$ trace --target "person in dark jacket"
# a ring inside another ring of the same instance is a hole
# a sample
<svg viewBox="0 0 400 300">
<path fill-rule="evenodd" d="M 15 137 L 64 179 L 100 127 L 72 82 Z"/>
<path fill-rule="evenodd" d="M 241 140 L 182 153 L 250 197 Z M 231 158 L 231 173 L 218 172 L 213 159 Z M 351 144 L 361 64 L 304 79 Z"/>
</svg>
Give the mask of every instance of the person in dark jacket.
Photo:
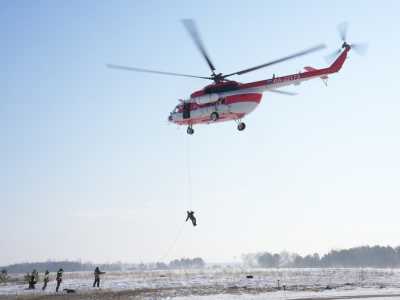
<svg viewBox="0 0 400 300">
<path fill-rule="evenodd" d="M 105 272 L 100 271 L 98 266 L 97 268 L 96 266 L 94 273 L 95 281 L 94 279 L 93 287 L 95 287 L 97 285 L 98 288 L 100 284 L 100 276 L 101 274 L 105 274 Z"/>
<path fill-rule="evenodd" d="M 46 270 L 44 276 L 43 282 L 44 282 L 42 289 L 44 291 L 46 289 L 49 279 L 49 272 L 50 271 Z"/>
<path fill-rule="evenodd" d="M 60 291 L 59 290 L 60 285 L 62 281 L 63 270 L 64 269 L 60 268 L 57 273 L 56 278 L 57 285 L 56 288 L 56 292 Z"/>
<path fill-rule="evenodd" d="M 35 289 L 35 283 L 34 276 L 33 274 L 29 274 L 28 281 L 29 286 L 28 289 Z"/>
<path fill-rule="evenodd" d="M 39 273 L 35 268 L 34 272 L 34 276 L 35 284 L 39 282 Z"/>
<path fill-rule="evenodd" d="M 0 282 L 6 282 L 8 278 L 7 271 L 6 269 L 2 269 L 0 275 Z"/>
<path fill-rule="evenodd" d="M 190 219 L 194 227 L 195 226 L 197 225 L 196 220 L 196 218 L 194 216 L 194 212 L 192 211 L 187 211 L 187 215 L 186 222 Z"/>
<path fill-rule="evenodd" d="M 35 286 L 38 280 L 38 273 L 35 268 L 30 275 L 29 278 L 29 287 L 27 288 L 31 289 L 35 289 Z"/>
</svg>

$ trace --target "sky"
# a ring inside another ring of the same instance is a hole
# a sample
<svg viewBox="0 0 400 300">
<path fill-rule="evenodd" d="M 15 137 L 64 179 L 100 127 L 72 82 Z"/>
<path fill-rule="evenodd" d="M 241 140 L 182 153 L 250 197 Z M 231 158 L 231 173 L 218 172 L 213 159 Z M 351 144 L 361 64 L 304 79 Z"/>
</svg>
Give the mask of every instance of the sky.
<svg viewBox="0 0 400 300">
<path fill-rule="evenodd" d="M 0 265 L 20 262 L 65 259 L 98 262 L 139 262 L 166 261 L 182 257 L 201 257 L 210 262 L 239 261 L 241 254 L 262 251 L 279 252 L 283 250 L 305 254 L 370 244 L 399 246 L 400 179 L 399 100 L 398 91 L 400 38 L 399 1 L 393 1 L 110 1 L 74 1 L 2 1 L 0 5 L 0 84 L 0 212 L 1 216 Z M 259 107 L 244 120 L 248 128 L 239 133 L 234 122 L 196 126 L 194 136 L 186 135 L 186 128 L 167 123 L 167 116 L 179 100 L 210 83 L 206 80 L 117 71 L 105 67 L 109 63 L 207 76 L 211 73 L 181 23 L 183 18 L 192 18 L 196 21 L 208 52 L 218 71 L 228 73 L 263 63 L 321 43 L 327 43 L 327 49 L 287 62 L 234 78 L 243 83 L 297 72 L 305 66 L 326 67 L 324 56 L 341 46 L 336 27 L 343 21 L 349 22 L 348 42 L 369 42 L 368 55 L 359 56 L 351 52 L 341 72 L 331 75 L 326 88 L 319 79 L 285 89 L 299 94 L 295 97 L 265 93 Z M 187 209 L 194 210 L 199 224 L 195 228 L 185 222 Z"/>
</svg>

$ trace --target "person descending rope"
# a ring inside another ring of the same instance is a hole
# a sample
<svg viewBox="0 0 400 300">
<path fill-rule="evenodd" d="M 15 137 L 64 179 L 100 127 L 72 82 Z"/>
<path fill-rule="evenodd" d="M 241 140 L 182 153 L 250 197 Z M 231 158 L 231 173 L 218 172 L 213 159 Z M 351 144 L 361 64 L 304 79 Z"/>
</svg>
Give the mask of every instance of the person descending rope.
<svg viewBox="0 0 400 300">
<path fill-rule="evenodd" d="M 194 227 L 195 226 L 197 225 L 196 220 L 196 218 L 194 216 L 194 211 L 187 211 L 187 215 L 186 222 L 190 219 Z"/>
</svg>

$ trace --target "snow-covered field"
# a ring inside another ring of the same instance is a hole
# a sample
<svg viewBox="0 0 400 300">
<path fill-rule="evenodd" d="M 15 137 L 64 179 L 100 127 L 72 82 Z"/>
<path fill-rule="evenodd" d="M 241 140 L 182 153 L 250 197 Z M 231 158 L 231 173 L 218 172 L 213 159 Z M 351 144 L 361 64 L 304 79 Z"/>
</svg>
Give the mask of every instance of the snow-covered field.
<svg viewBox="0 0 400 300">
<path fill-rule="evenodd" d="M 172 271 L 111 272 L 102 276 L 101 287 L 100 291 L 91 287 L 93 280 L 92 272 L 83 272 L 65 273 L 61 289 L 66 288 L 77 290 L 74 297 L 87 298 L 110 299 L 117 295 L 119 299 L 137 299 L 155 299 L 166 298 L 208 300 L 215 299 L 305 299 L 312 298 L 353 299 L 358 296 L 384 296 L 388 299 L 400 299 L 400 270 L 380 269 L 256 269 L 209 268 L 202 270 Z M 48 295 L 50 300 L 55 292 L 54 273 L 51 280 L 46 291 L 41 291 L 41 283 L 36 286 L 36 290 L 26 290 L 27 284 L 18 283 L 0 284 L 0 299 L 18 296 Z M 254 278 L 245 278 L 251 274 Z"/>
</svg>

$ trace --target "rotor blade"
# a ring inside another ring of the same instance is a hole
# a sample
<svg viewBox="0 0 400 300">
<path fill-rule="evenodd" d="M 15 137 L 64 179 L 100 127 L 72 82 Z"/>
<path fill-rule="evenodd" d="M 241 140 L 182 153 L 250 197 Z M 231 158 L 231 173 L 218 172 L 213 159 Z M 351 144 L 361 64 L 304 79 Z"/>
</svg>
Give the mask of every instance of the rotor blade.
<svg viewBox="0 0 400 300">
<path fill-rule="evenodd" d="M 336 50 L 330 54 L 329 54 L 324 57 L 325 59 L 328 63 L 332 63 L 341 52 L 341 49 L 338 49 Z"/>
<path fill-rule="evenodd" d="M 311 53 L 322 49 L 326 47 L 324 44 L 320 44 L 315 46 L 299 52 L 293 54 L 273 61 L 260 65 L 250 68 L 239 71 L 225 75 L 222 77 L 225 78 L 234 75 L 240 75 L 260 69 L 269 66 L 283 62 L 291 59 Z"/>
<path fill-rule="evenodd" d="M 357 53 L 361 55 L 365 55 L 367 51 L 369 46 L 368 47 L 368 43 L 357 43 L 355 44 L 351 44 L 351 48 L 357 52 Z"/>
<path fill-rule="evenodd" d="M 184 74 L 169 72 L 160 71 L 145 69 L 133 67 L 123 66 L 119 65 L 107 64 L 108 69 L 109 68 L 122 70 L 138 72 L 151 73 L 157 74 L 174 76 L 187 77 L 197 78 L 206 79 L 213 79 L 210 77 L 198 76 L 194 75 Z"/>
<path fill-rule="evenodd" d="M 344 23 L 339 24 L 337 27 L 341 40 L 344 42 L 346 41 L 348 28 L 348 23 L 346 22 L 342 22 Z"/>
<path fill-rule="evenodd" d="M 209 56 L 206 51 L 203 43 L 196 26 L 195 22 L 191 19 L 183 19 L 182 21 L 189 34 L 204 58 L 212 71 L 213 73 L 215 70 L 215 68 Z"/>
<path fill-rule="evenodd" d="M 267 91 L 280 94 L 286 95 L 293 96 L 297 95 L 297 93 L 285 91 L 274 89 L 267 89 Z"/>
</svg>

